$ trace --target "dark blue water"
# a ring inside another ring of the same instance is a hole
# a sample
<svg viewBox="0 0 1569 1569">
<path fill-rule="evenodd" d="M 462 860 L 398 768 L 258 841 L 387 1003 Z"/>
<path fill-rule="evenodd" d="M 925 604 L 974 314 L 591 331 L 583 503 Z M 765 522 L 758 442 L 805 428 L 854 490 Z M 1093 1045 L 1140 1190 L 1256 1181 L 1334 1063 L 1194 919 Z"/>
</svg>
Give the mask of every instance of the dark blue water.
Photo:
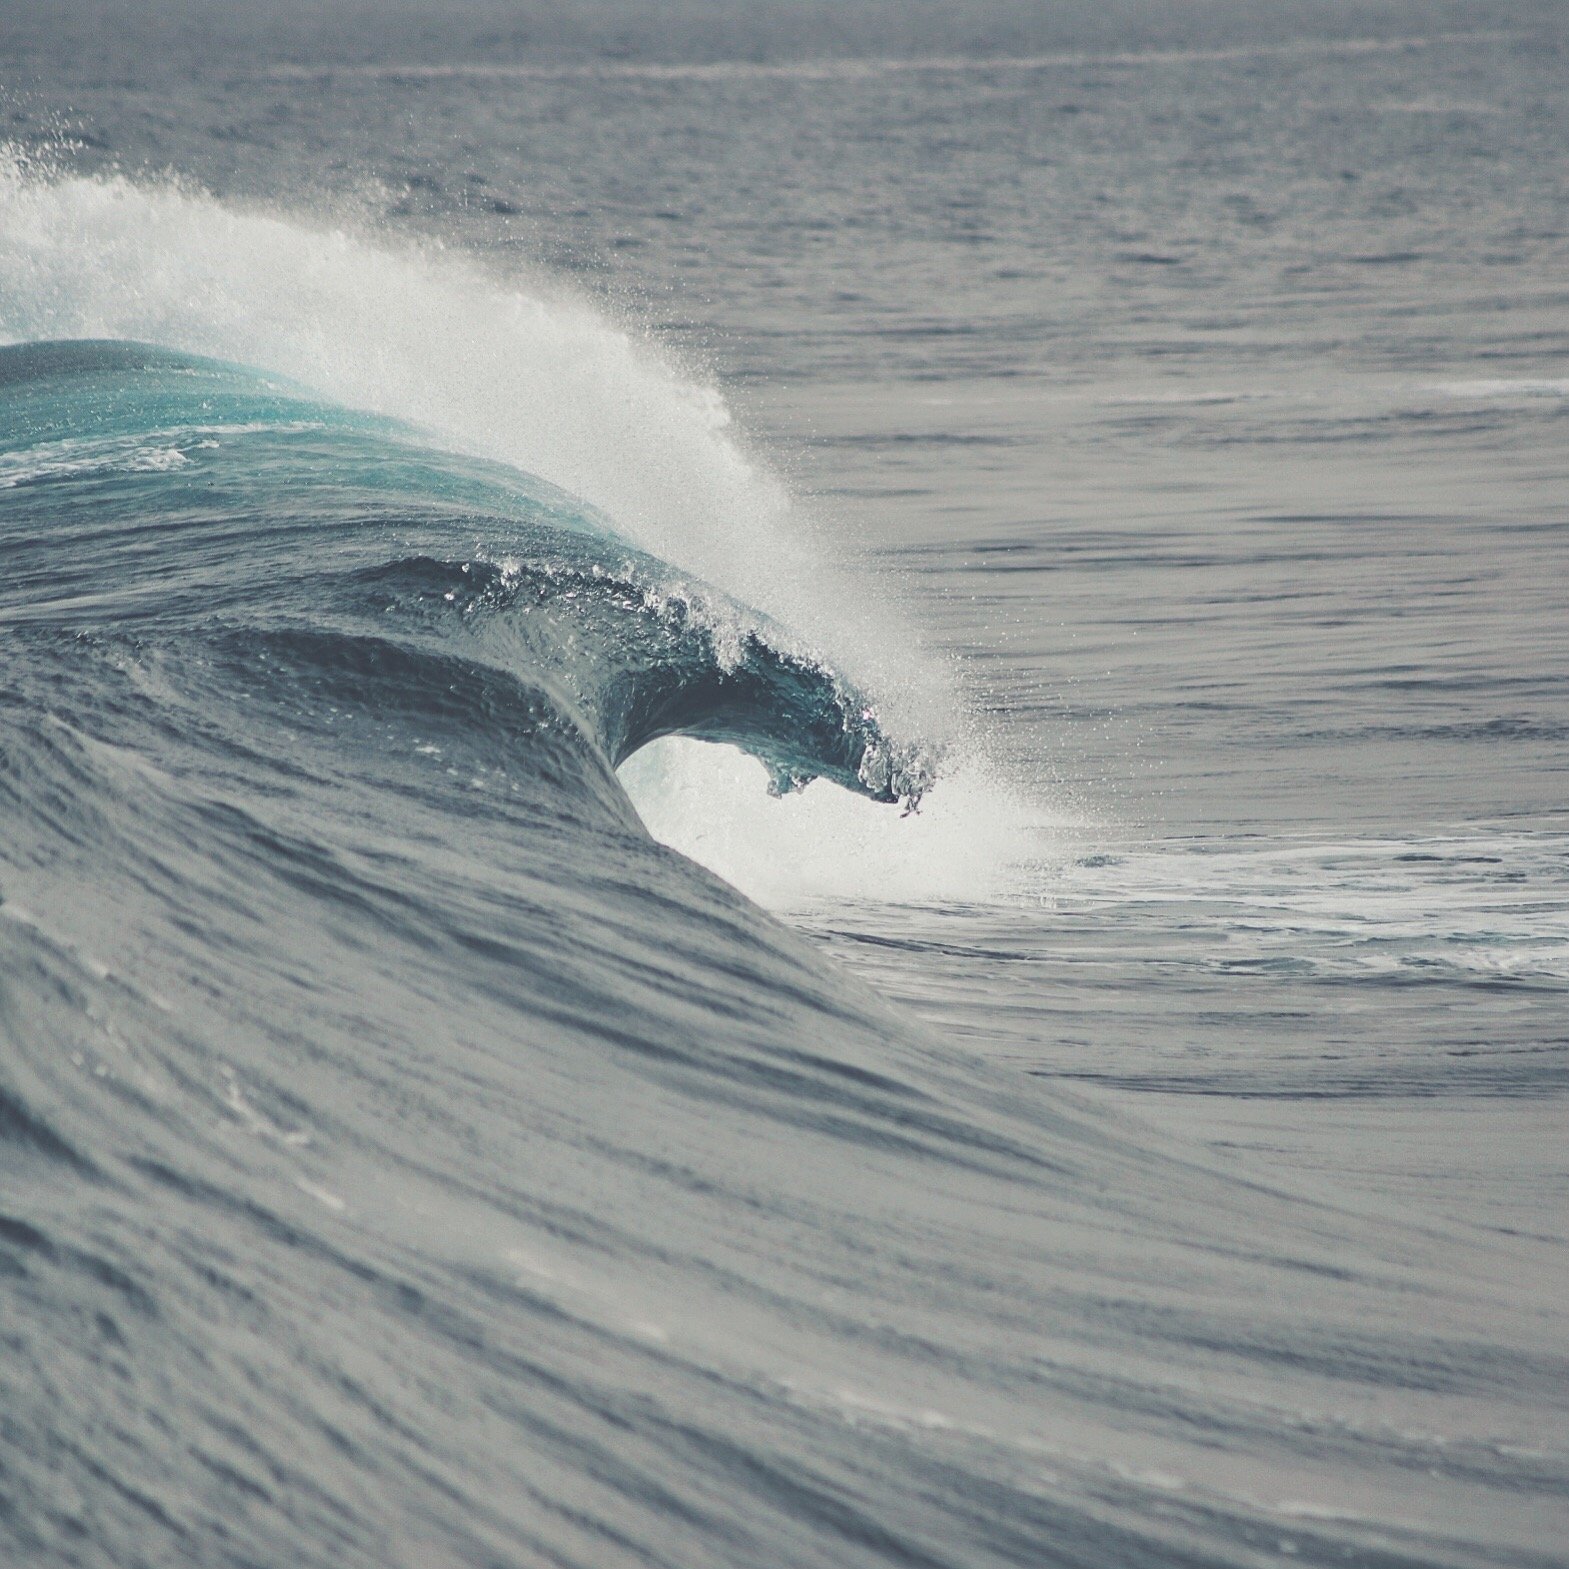
<svg viewBox="0 0 1569 1569">
<path fill-rule="evenodd" d="M 1036 16 L 974 6 L 937 19 L 682 13 L 605 51 L 604 18 L 327 21 L 296 4 L 263 29 L 179 7 L 0 26 L 9 134 L 0 187 L 0 1559 L 20 1564 L 429 1565 L 1565 1565 L 1569 1538 L 1569 1030 L 1569 567 L 1564 455 L 1569 405 L 1569 118 L 1562 19 L 1552 7 Z"/>
</svg>

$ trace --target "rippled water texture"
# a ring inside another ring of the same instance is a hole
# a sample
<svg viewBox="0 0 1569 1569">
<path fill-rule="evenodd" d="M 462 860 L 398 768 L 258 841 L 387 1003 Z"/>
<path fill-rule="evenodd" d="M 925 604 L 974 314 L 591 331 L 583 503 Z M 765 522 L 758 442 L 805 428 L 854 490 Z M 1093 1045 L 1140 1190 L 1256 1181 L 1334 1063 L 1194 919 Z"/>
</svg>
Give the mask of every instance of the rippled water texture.
<svg viewBox="0 0 1569 1569">
<path fill-rule="evenodd" d="M 290 0 L 262 25 L 189 8 L 29 15 L 0 42 L 0 1112 L 0 1560 L 24 1565 L 1128 1566 L 1560 1566 L 1568 1562 L 1569 619 L 1564 456 L 1569 429 L 1569 51 L 1556 6 L 1401 5 L 1358 11 L 1028 9 L 673 11 L 662 35 L 626 18 L 613 57 L 581 51 L 606 16 L 390 12 L 373 28 Z"/>
</svg>

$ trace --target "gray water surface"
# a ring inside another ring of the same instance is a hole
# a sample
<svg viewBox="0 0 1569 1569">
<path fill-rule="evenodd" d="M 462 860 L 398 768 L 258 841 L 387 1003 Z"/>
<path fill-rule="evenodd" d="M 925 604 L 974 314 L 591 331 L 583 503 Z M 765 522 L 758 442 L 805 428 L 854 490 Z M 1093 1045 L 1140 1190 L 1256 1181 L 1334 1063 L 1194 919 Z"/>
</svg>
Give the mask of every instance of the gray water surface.
<svg viewBox="0 0 1569 1569">
<path fill-rule="evenodd" d="M 195 36 L 104 60 L 31 33 L 1 65 L 12 144 L 52 165 L 40 248 L 0 206 L 4 336 L 181 336 L 183 283 L 159 306 L 163 262 L 105 248 L 103 294 L 55 295 L 17 259 L 118 230 L 70 180 L 193 193 L 360 247 L 436 240 L 493 282 L 577 298 L 725 398 L 760 465 L 780 473 L 864 598 L 858 638 L 956 694 L 966 745 L 1041 816 L 1001 880 L 798 885 L 766 917 L 702 874 L 641 858 L 572 869 L 564 927 L 514 902 L 549 899 L 542 840 L 492 859 L 451 795 L 375 794 L 318 831 L 412 902 L 386 937 L 281 886 L 258 894 L 267 932 L 141 899 L 95 908 L 90 836 L 69 853 L 17 808 L 4 870 L 12 1000 L 0 1023 L 22 1104 L 67 1106 L 86 1017 L 150 1055 L 173 1106 L 197 1095 L 208 1141 L 183 1169 L 181 1124 L 140 1103 L 108 1141 L 143 1183 L 85 1205 L 65 1177 L 0 1166 L 0 1193 L 62 1272 L 1 1335 L 0 1544 L 21 1563 L 1519 1565 L 1569 1564 L 1569 511 L 1569 42 L 1558 6 L 1397 7 L 1334 29 L 1033 42 L 1013 58 L 833 58 L 833 38 L 769 39 L 756 58 L 534 53 L 467 32 L 310 48 L 292 31 L 213 53 Z M 67 742 L 40 778 L 97 778 L 131 847 L 137 758 Z M 737 1064 L 699 1094 L 686 1070 L 605 1047 L 620 1014 L 639 1039 Z M 97 1305 L 92 1238 L 165 1316 Z M 709 816 L 755 809 L 719 800 L 665 813 L 675 844 L 702 859 Z M 319 325 L 324 386 L 342 385 L 331 323 L 304 323 L 279 371 L 298 372 Z M 217 863 L 215 900 L 268 865 L 255 845 Z M 147 808 L 147 843 L 179 843 L 183 795 Z M 96 1309 L 131 1350 L 84 1351 Z M 66 1130 L 116 1126 L 107 1104 L 60 1114 Z M 634 922 L 605 890 L 627 883 L 654 901 Z M 666 484 L 639 448 L 624 493 Z M 526 966 L 583 963 L 560 994 Z M 816 1053 L 871 1076 L 866 1103 Z M 773 828 L 739 862 L 789 858 Z"/>
</svg>

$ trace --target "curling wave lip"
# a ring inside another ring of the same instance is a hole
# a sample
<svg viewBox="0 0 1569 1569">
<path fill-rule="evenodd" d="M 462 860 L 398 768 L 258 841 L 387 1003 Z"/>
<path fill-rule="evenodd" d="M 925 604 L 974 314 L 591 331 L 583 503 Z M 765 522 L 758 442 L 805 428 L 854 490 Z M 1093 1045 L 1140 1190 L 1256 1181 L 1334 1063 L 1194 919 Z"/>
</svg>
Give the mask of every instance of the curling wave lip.
<svg viewBox="0 0 1569 1569">
<path fill-rule="evenodd" d="M 218 596 L 282 665 L 351 668 L 367 696 L 394 665 L 406 692 L 424 685 L 478 693 L 477 726 L 507 681 L 544 693 L 559 726 L 578 727 L 613 769 L 655 739 L 676 734 L 735 745 L 761 759 L 778 794 L 823 777 L 876 801 L 916 808 L 935 778 L 936 749 L 887 735 L 872 702 L 852 681 L 769 618 L 625 542 L 602 514 L 529 475 L 423 447 L 421 434 L 388 420 L 314 403 L 303 390 L 261 373 L 140 343 L 72 341 L 0 347 L 0 382 L 8 396 L 0 431 L 11 458 L 75 442 L 130 454 L 121 465 L 34 467 L 31 484 L 98 478 L 136 496 L 138 542 L 117 582 L 121 595 L 159 579 L 206 605 Z M 306 597 L 328 615 L 327 625 L 283 636 L 276 626 L 283 590 L 303 571 L 316 580 Z M 139 457 L 151 432 L 201 431 L 176 463 L 149 464 Z M 339 556 L 372 557 L 322 582 L 322 552 L 330 544 Z M 279 531 L 313 534 L 309 556 L 285 547 Z M 424 547 L 386 557 L 388 540 Z M 301 514 L 287 529 L 281 515 L 285 501 Z M 243 526 L 258 514 L 272 514 L 266 530 Z M 458 539 L 476 542 L 461 558 L 450 549 Z M 164 611 L 181 605 L 177 594 L 158 597 Z"/>
</svg>

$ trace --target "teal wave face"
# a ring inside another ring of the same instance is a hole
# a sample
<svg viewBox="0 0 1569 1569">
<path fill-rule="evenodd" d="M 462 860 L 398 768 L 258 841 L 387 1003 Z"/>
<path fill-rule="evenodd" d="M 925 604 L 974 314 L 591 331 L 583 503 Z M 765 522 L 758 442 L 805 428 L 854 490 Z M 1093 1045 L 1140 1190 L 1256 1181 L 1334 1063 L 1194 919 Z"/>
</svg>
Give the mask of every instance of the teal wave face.
<svg viewBox="0 0 1569 1569">
<path fill-rule="evenodd" d="M 866 695 L 770 620 L 622 540 L 604 516 L 536 478 L 429 446 L 408 426 L 323 403 L 292 383 L 234 366 L 138 344 L 73 342 L 0 348 L 0 522 L 14 568 L 0 594 L 0 615 L 17 628 L 155 643 L 172 666 L 219 640 L 226 652 L 216 659 L 258 704 L 271 692 L 332 690 L 408 710 L 388 684 L 396 669 L 428 722 L 439 693 L 473 685 L 490 693 L 470 719 L 480 736 L 505 687 L 591 757 L 575 786 L 600 799 L 619 793 L 601 777 L 654 738 L 677 733 L 740 746 L 762 759 L 778 790 L 821 776 L 880 801 L 919 801 L 933 768 L 923 749 L 887 738 Z"/>
</svg>

